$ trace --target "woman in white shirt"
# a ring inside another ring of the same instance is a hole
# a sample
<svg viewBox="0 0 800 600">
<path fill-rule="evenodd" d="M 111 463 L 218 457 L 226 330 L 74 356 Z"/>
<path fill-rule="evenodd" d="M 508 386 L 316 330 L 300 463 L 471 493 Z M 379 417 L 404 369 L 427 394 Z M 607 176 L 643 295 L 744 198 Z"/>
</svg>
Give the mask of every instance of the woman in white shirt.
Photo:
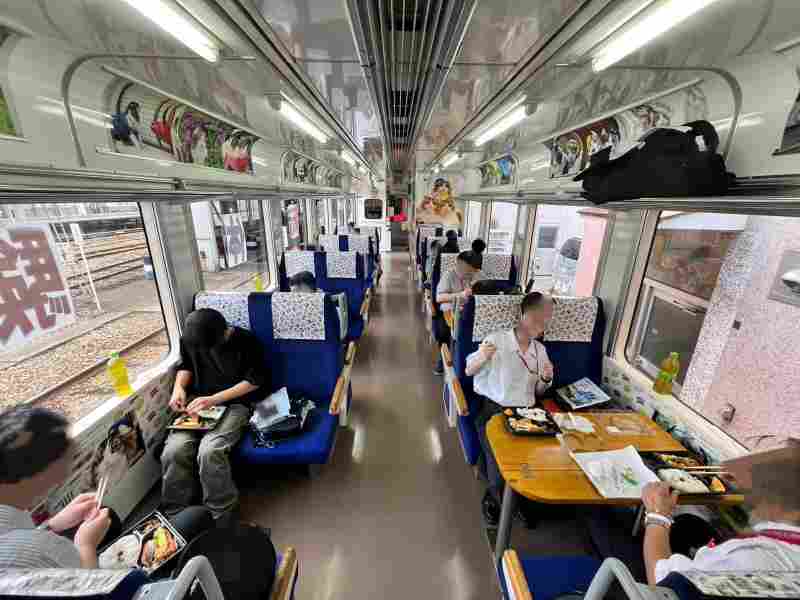
<svg viewBox="0 0 800 600">
<path fill-rule="evenodd" d="M 466 375 L 474 377 L 473 381 L 475 392 L 485 397 L 482 409 L 475 419 L 476 426 L 486 463 L 486 471 L 489 487 L 483 501 L 483 512 L 488 524 L 493 525 L 499 518 L 500 507 L 499 501 L 504 483 L 486 435 L 486 425 L 492 417 L 509 407 L 531 407 L 552 385 L 554 370 L 544 346 L 537 338 L 541 337 L 553 313 L 553 299 L 536 291 L 525 295 L 521 305 L 522 316 L 519 324 L 514 329 L 492 333 L 486 337 L 478 350 L 467 358 Z"/>
</svg>

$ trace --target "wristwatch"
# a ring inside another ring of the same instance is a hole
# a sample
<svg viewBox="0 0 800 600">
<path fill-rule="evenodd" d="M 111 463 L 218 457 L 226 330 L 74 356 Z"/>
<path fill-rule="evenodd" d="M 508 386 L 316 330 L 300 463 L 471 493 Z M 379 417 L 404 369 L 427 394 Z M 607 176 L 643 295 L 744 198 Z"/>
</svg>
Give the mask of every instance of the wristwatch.
<svg viewBox="0 0 800 600">
<path fill-rule="evenodd" d="M 652 512 L 648 512 L 645 517 L 645 526 L 656 525 L 668 529 L 670 529 L 674 523 L 674 521 L 671 517 L 658 513 Z"/>
</svg>

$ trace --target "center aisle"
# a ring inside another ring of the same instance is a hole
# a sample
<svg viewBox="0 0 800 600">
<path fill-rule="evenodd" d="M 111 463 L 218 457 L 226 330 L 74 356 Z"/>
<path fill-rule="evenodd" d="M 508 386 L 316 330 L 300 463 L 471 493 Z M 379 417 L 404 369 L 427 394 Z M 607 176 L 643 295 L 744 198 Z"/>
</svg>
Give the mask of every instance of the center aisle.
<svg viewBox="0 0 800 600">
<path fill-rule="evenodd" d="M 386 254 L 382 257 L 385 271 L 380 289 L 374 299 L 367 337 L 360 343 L 353 378 L 354 401 L 349 428 L 340 431 L 332 461 L 312 481 L 298 476 L 279 479 L 242 492 L 242 517 L 272 529 L 276 547 L 295 546 L 300 560 L 300 581 L 297 600 L 363 600 L 379 598 L 387 600 L 483 600 L 501 597 L 482 527 L 480 509 L 481 487 L 464 461 L 456 432 L 447 426 L 441 406 L 441 378 L 432 374 L 431 351 L 420 307 L 420 299 L 410 278 L 408 254 Z"/>
</svg>

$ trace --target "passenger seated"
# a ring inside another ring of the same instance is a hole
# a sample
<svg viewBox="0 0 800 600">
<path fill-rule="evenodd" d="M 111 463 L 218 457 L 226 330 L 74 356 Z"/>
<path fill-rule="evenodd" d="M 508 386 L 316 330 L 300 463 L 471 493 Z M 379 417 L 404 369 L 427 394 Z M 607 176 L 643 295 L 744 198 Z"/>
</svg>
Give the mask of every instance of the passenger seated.
<svg viewBox="0 0 800 600">
<path fill-rule="evenodd" d="M 487 438 L 486 427 L 490 419 L 509 407 L 530 407 L 550 388 L 555 372 L 543 344 L 539 340 L 553 314 L 553 300 L 548 296 L 534 291 L 524 297 L 521 304 L 521 320 L 515 328 L 490 334 L 483 341 L 478 350 L 467 357 L 465 374 L 473 379 L 474 391 L 484 397 L 483 406 L 475 421 L 485 461 L 488 488 L 482 503 L 484 516 L 489 525 L 495 525 L 499 519 L 501 498 L 504 482 Z"/>
<path fill-rule="evenodd" d="M 0 413 L 0 568 L 97 568 L 97 550 L 112 525 L 113 514 L 106 508 L 99 508 L 95 492 L 80 494 L 58 513 L 37 528 L 28 511 L 49 491 L 66 480 L 71 475 L 74 445 L 68 434 L 69 423 L 63 416 L 47 410 L 22 406 Z M 78 527 L 73 540 L 63 537 L 62 532 Z"/>
<path fill-rule="evenodd" d="M 455 268 L 444 275 L 439 282 L 436 293 L 436 302 L 440 305 L 432 320 L 432 328 L 434 337 L 438 345 L 450 344 L 452 337 L 450 326 L 446 321 L 445 314 L 453 310 L 454 303 L 459 300 L 465 301 L 472 296 L 472 284 L 483 279 L 478 258 L 472 251 L 464 251 L 459 254 L 456 263 Z M 434 373 L 438 375 L 443 374 L 443 364 L 440 356 Z"/>
<path fill-rule="evenodd" d="M 308 271 L 303 271 L 297 273 L 289 279 L 290 292 L 310 293 L 314 293 L 318 291 L 315 275 Z M 347 336 L 349 320 L 348 311 L 348 303 L 346 293 L 342 292 L 337 294 L 329 294 L 329 296 L 336 306 L 340 324 L 340 339 L 344 340 Z"/>
<path fill-rule="evenodd" d="M 431 243 L 425 267 L 425 274 L 428 280 L 431 278 L 436 261 L 437 256 L 442 248 L 442 244 L 437 240 L 431 241 Z"/>
<path fill-rule="evenodd" d="M 168 437 L 161 457 L 163 474 L 162 489 L 163 510 L 170 514 L 193 503 L 198 488 L 197 473 L 203 496 L 203 503 L 217 519 L 234 511 L 238 504 L 239 494 L 232 477 L 229 453 L 242 436 L 248 423 L 252 404 L 261 400 L 265 394 L 261 388 L 267 383 L 264 350 L 259 340 L 249 331 L 228 325 L 223 315 L 216 310 L 205 308 L 189 313 L 180 343 L 181 363 L 178 367 L 170 407 L 175 411 L 194 415 L 213 406 L 227 406 L 227 412 L 215 429 L 206 433 L 173 430 Z"/>
<path fill-rule="evenodd" d="M 485 242 L 481 238 L 476 238 L 471 245 L 472 251 L 480 258 L 481 266 L 482 268 L 483 255 L 485 251 L 487 246 Z"/>
<path fill-rule="evenodd" d="M 654 585 L 666 579 L 672 573 L 679 573 L 691 570 L 716 572 L 723 571 L 743 572 L 762 571 L 800 571 L 800 447 L 789 447 L 765 453 L 759 461 L 752 461 L 753 456 L 731 461 L 724 466 L 734 475 L 740 487 L 746 488 L 746 503 L 752 507 L 751 518 L 755 524 L 751 533 L 715 546 L 711 543 L 697 551 L 694 558 L 672 553 L 670 542 L 670 532 L 678 495 L 665 483 L 651 483 L 644 488 L 642 499 L 647 515 L 645 523 L 644 554 L 648 583 Z"/>
<path fill-rule="evenodd" d="M 297 273 L 289 279 L 290 292 L 311 293 L 317 292 L 316 278 L 310 271 L 302 271 Z"/>
<path fill-rule="evenodd" d="M 460 248 L 458 244 L 458 232 L 454 230 L 448 230 L 446 233 L 446 241 L 439 252 L 444 253 L 460 253 Z"/>
</svg>

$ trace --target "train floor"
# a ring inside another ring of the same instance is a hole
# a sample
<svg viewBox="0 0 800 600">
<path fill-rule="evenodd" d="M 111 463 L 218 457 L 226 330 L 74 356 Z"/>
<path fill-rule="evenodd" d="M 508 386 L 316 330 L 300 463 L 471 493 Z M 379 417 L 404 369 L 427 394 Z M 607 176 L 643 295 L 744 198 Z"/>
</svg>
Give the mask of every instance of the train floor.
<svg viewBox="0 0 800 600">
<path fill-rule="evenodd" d="M 479 506 L 484 489 L 464 460 L 456 431 L 449 428 L 443 414 L 441 399 L 442 379 L 432 374 L 431 349 L 406 253 L 386 253 L 383 258 L 385 273 L 373 303 L 368 333 L 359 345 L 353 380 L 353 404 L 349 427 L 339 433 L 332 461 L 311 479 L 298 475 L 275 477 L 245 486 L 242 492 L 242 518 L 270 528 L 277 547 L 295 546 L 301 563 L 297 600 L 436 599 L 470 600 L 497 598 L 501 595 Z M 573 516 L 548 519 L 531 532 L 515 524 L 512 546 L 539 554 L 584 554 L 584 538 Z"/>
</svg>

